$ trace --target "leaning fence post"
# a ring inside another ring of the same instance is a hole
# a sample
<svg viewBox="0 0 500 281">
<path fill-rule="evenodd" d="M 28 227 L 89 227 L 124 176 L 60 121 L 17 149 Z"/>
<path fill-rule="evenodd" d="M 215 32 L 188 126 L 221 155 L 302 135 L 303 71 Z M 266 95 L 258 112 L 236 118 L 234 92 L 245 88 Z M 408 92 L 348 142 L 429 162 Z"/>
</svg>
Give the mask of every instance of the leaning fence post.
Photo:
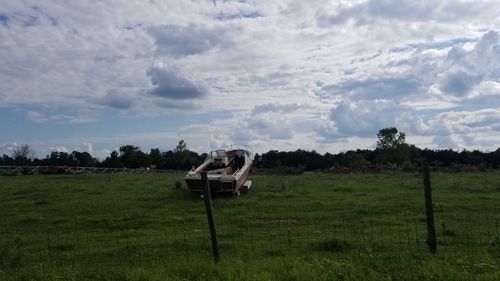
<svg viewBox="0 0 500 281">
<path fill-rule="evenodd" d="M 219 250 L 218 246 L 216 230 L 213 215 L 211 199 L 211 192 L 209 183 L 206 172 L 201 172 L 201 180 L 204 187 L 204 198 L 205 206 L 209 227 L 211 239 L 213 255 L 216 262 L 218 262 L 220 258 L 219 255 Z"/>
<path fill-rule="evenodd" d="M 424 191 L 425 203 L 426 213 L 427 235 L 427 239 L 426 241 L 428 246 L 431 253 L 436 253 L 437 249 L 437 244 L 435 228 L 434 223 L 434 217 L 432 200 L 432 196 L 430 180 L 430 175 L 428 163 L 425 161 L 423 162 L 424 184 Z"/>
</svg>

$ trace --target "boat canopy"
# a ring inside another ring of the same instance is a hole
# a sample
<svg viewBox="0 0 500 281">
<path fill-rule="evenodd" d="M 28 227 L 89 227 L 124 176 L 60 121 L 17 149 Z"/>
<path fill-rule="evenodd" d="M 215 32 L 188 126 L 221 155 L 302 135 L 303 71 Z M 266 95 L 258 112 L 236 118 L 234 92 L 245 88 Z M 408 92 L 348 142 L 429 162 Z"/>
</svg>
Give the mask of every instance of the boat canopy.
<svg viewBox="0 0 500 281">
<path fill-rule="evenodd" d="M 213 160 L 213 162 L 212 162 L 214 166 L 220 166 L 225 167 L 229 164 L 230 160 L 225 150 L 216 150 L 211 152 L 211 157 Z"/>
</svg>

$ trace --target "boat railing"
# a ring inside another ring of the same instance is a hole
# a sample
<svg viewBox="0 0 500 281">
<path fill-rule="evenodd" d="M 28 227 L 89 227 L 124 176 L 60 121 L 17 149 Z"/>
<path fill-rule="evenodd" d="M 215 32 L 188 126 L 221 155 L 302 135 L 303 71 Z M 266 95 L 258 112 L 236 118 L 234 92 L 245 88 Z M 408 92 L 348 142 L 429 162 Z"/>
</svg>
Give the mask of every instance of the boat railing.
<svg viewBox="0 0 500 281">
<path fill-rule="evenodd" d="M 234 177 L 240 170 L 240 168 L 236 169 L 236 170 L 233 174 Z"/>
</svg>

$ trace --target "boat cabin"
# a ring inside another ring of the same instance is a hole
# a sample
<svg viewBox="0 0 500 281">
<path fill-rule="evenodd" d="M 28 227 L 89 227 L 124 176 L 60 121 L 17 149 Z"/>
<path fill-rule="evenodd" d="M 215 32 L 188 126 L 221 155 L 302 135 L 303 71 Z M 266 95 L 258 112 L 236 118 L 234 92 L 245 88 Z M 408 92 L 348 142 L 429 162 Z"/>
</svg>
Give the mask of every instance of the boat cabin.
<svg viewBox="0 0 500 281">
<path fill-rule="evenodd" d="M 206 171 L 210 175 L 220 174 L 223 175 L 231 175 L 243 167 L 245 163 L 245 152 L 241 150 L 228 151 L 222 150 L 215 150 L 210 153 L 209 158 L 210 159 L 209 164 L 204 167 L 199 171 Z"/>
</svg>

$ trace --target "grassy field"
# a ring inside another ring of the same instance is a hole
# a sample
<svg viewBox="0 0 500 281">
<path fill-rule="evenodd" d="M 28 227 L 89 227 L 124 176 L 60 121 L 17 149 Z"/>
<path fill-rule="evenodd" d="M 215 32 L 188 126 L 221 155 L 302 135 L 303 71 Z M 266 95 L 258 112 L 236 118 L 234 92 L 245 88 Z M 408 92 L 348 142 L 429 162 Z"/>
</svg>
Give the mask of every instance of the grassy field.
<svg viewBox="0 0 500 281">
<path fill-rule="evenodd" d="M 52 175 L 0 177 L 0 280 L 338 280 L 500 280 L 500 171 L 462 174 L 436 173 L 431 174 L 438 239 L 438 254 L 428 254 L 425 243 L 425 218 L 421 175 L 415 174 L 340 174 L 308 173 L 298 176 L 251 175 L 253 186 L 251 192 L 235 198 L 216 198 L 213 203 L 221 252 L 221 262 L 216 265 L 211 257 L 207 223 L 202 200 L 191 195 L 182 181 L 182 175 L 168 174 L 122 175 Z M 176 182 L 182 182 L 180 189 Z"/>
</svg>

